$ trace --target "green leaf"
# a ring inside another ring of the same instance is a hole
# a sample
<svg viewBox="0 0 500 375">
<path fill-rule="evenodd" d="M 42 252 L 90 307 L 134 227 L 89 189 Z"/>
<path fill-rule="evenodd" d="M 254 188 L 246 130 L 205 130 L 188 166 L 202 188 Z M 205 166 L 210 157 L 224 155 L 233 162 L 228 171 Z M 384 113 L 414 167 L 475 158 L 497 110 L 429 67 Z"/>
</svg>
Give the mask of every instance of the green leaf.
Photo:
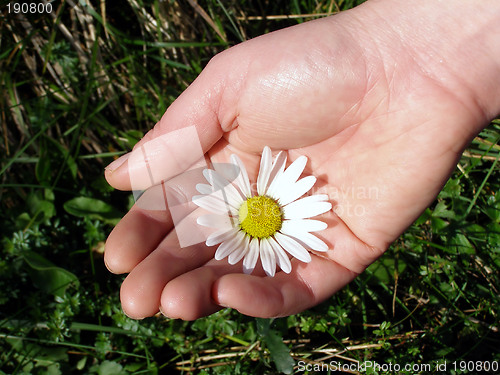
<svg viewBox="0 0 500 375">
<path fill-rule="evenodd" d="M 23 230 L 29 226 L 31 222 L 31 219 L 30 215 L 26 212 L 22 212 L 15 220 L 15 225 L 17 229 Z"/>
<path fill-rule="evenodd" d="M 80 280 L 72 273 L 62 268 L 56 266 L 51 262 L 42 256 L 32 251 L 25 251 L 22 255 L 27 264 L 31 267 L 30 274 L 33 280 L 34 284 L 42 290 L 46 292 L 60 297 L 64 296 L 65 291 L 70 285 L 74 284 L 78 285 Z"/>
<path fill-rule="evenodd" d="M 107 203 L 97 199 L 85 197 L 77 197 L 64 203 L 63 208 L 70 214 L 80 217 L 87 217 L 91 219 L 96 219 L 101 220 L 107 223 L 115 225 L 119 221 L 122 216 L 122 213 Z"/>
<path fill-rule="evenodd" d="M 68 361 L 68 356 L 66 348 L 60 347 L 53 347 L 55 348 L 47 347 L 40 347 L 40 350 L 34 358 L 36 362 L 36 366 L 45 367 L 48 369 L 48 374 L 61 374 L 57 362 L 64 361 Z"/>
<path fill-rule="evenodd" d="M 77 370 L 83 370 L 85 366 L 87 361 L 87 357 L 84 357 L 78 361 L 76 366 Z"/>
<path fill-rule="evenodd" d="M 394 258 L 384 257 L 378 261 L 369 266 L 367 270 L 368 273 L 372 273 L 379 281 L 385 284 L 392 284 L 396 270 L 396 261 Z M 406 266 L 404 260 L 398 258 L 397 267 L 397 273 L 399 274 L 405 270 Z"/>
<path fill-rule="evenodd" d="M 68 361 L 67 349 L 63 347 L 48 347 L 42 346 L 36 343 L 23 342 L 23 340 L 15 339 L 6 339 L 6 342 L 8 342 L 19 356 L 31 359 L 31 363 L 23 367 L 24 373 L 49 374 L 61 374 L 59 367 L 59 363 Z M 33 367 L 45 368 L 47 371 L 39 371 L 33 372 Z M 1 371 L 0 369 L 0 374 L 5 374 Z"/>
<path fill-rule="evenodd" d="M 450 240 L 449 244 L 451 248 L 456 248 L 458 252 L 463 253 L 469 254 L 473 254 L 475 253 L 475 249 L 473 245 L 472 245 L 465 235 L 458 233 L 457 232 Z"/>
<path fill-rule="evenodd" d="M 441 232 L 444 228 L 448 226 L 449 223 L 442 219 L 437 217 L 432 217 L 431 220 L 431 228 L 433 233 L 437 234 Z"/>
<path fill-rule="evenodd" d="M 460 179 L 452 179 L 450 178 L 439 194 L 439 198 L 457 198 L 460 196 L 461 190 Z"/>
<path fill-rule="evenodd" d="M 257 333 L 262 336 L 262 340 L 266 345 L 269 350 L 272 361 L 274 362 L 278 371 L 287 374 L 291 374 L 293 371 L 294 361 L 290 354 L 290 350 L 283 342 L 281 336 L 277 332 L 277 331 L 270 328 L 273 321 L 273 319 L 256 318 Z"/>
<path fill-rule="evenodd" d="M 441 201 L 439 202 L 438 202 L 433 211 L 432 215 L 433 217 L 448 218 L 453 218 L 455 217 L 455 213 L 450 210 L 449 211 L 445 201 Z"/>
<path fill-rule="evenodd" d="M 96 369 L 95 367 L 95 372 L 100 375 L 126 375 L 127 373 L 119 363 L 113 362 L 108 360 L 104 360 Z"/>
<path fill-rule="evenodd" d="M 423 224 L 429 220 L 432 215 L 432 211 L 428 208 L 427 208 L 414 223 L 414 224 L 418 226 Z"/>
<path fill-rule="evenodd" d="M 291 374 L 295 363 L 293 359 L 290 354 L 290 349 L 284 344 L 282 339 L 280 335 L 274 330 L 269 330 L 267 334 L 263 339 L 267 346 L 269 350 L 271 358 L 275 364 L 278 371 L 287 374 Z"/>
<path fill-rule="evenodd" d="M 54 204 L 50 201 L 42 198 L 42 193 L 39 192 L 29 195 L 27 201 L 27 206 L 29 207 L 31 215 L 30 224 L 37 224 L 45 222 L 56 214 L 56 210 Z"/>
<path fill-rule="evenodd" d="M 255 318 L 256 321 L 257 333 L 262 336 L 266 336 L 270 328 L 270 327 L 272 320 L 272 319 L 259 318 Z"/>
<path fill-rule="evenodd" d="M 485 209 L 485 212 L 493 221 L 498 222 L 500 221 L 500 194 L 496 194 L 488 197 L 487 201 L 488 205 Z"/>
<path fill-rule="evenodd" d="M 478 239 L 482 240 L 486 240 L 487 236 L 487 234 L 486 229 L 481 226 L 477 224 L 471 224 L 464 228 L 464 229 L 469 237 L 469 239 L 474 240 Z"/>
</svg>

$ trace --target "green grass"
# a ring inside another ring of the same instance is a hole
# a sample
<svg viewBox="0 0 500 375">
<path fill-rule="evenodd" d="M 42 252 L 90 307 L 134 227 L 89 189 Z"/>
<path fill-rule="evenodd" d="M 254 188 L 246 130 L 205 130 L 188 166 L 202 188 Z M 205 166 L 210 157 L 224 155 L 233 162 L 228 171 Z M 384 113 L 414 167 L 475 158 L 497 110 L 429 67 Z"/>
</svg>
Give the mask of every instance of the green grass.
<svg viewBox="0 0 500 375">
<path fill-rule="evenodd" d="M 102 254 L 105 237 L 132 202 L 129 194 L 113 191 L 102 178 L 103 167 L 138 140 L 197 75 L 215 53 L 246 39 L 311 18 L 282 17 L 286 15 L 330 13 L 357 5 L 357 1 L 305 1 L 245 2 L 200 1 L 197 10 L 187 2 L 137 1 L 106 3 L 105 13 L 96 0 L 92 8 L 55 1 L 53 15 L 32 15 L 22 19 L 5 13 L 0 25 L 1 142 L 0 183 L 2 254 L 0 258 L 0 373 L 17 374 L 128 374 L 182 373 L 227 374 L 272 373 L 299 371 L 302 364 L 336 363 L 346 365 L 367 360 L 381 364 L 446 364 L 451 372 L 463 373 L 465 361 L 499 361 L 500 184 L 498 162 L 500 155 L 500 122 L 495 121 L 474 140 L 436 201 L 391 247 L 384 256 L 355 281 L 321 305 L 297 315 L 276 320 L 254 319 L 226 310 L 191 323 L 155 317 L 136 322 L 123 315 L 117 295 L 122 278 L 109 274 L 103 265 Z M 266 20 L 263 15 L 277 16 Z"/>
</svg>

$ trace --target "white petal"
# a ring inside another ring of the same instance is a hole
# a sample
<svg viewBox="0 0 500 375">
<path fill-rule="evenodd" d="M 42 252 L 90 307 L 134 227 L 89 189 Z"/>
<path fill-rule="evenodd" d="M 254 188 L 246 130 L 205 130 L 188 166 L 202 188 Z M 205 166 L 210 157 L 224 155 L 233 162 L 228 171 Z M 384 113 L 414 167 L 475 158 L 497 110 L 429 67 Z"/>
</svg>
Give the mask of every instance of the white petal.
<svg viewBox="0 0 500 375">
<path fill-rule="evenodd" d="M 240 172 L 239 167 L 235 165 L 232 163 L 213 163 L 213 169 L 218 175 L 222 177 L 229 182 L 234 182 Z"/>
<path fill-rule="evenodd" d="M 240 172 L 238 176 L 235 181 L 243 194 L 247 197 L 251 197 L 251 188 L 249 180 L 248 174 L 244 165 L 240 158 L 235 154 L 232 154 L 230 158 L 231 162 L 238 167 Z"/>
<path fill-rule="evenodd" d="M 285 190 L 277 192 L 279 196 L 278 201 L 280 205 L 284 206 L 295 200 L 299 198 L 307 192 L 312 188 L 316 181 L 316 177 L 312 176 L 308 176 L 303 178 L 294 184 L 287 187 Z"/>
<path fill-rule="evenodd" d="M 291 182 L 296 182 L 304 170 L 308 160 L 306 156 L 303 155 L 299 157 L 286 169 L 284 173 L 284 177 Z"/>
<path fill-rule="evenodd" d="M 198 206 L 214 213 L 221 214 L 227 213 L 229 211 L 230 207 L 228 203 L 223 201 L 212 195 L 197 195 L 192 197 L 192 201 Z"/>
<path fill-rule="evenodd" d="M 225 241 L 232 237 L 236 236 L 237 231 L 233 228 L 229 229 L 222 229 L 211 234 L 207 237 L 206 244 L 208 246 L 212 246 Z"/>
<path fill-rule="evenodd" d="M 311 249 L 316 251 L 325 252 L 329 249 L 327 244 L 323 241 L 314 235 L 308 232 L 294 231 L 296 232 L 290 233 L 282 232 L 296 239 L 300 243 L 305 245 Z"/>
<path fill-rule="evenodd" d="M 228 210 L 232 216 L 237 216 L 240 208 L 243 203 L 243 199 L 236 205 L 231 205 L 227 200 L 221 190 L 215 192 L 208 195 L 199 195 L 193 196 L 192 201 L 200 207 L 218 214 L 227 214 Z"/>
<path fill-rule="evenodd" d="M 266 240 L 268 240 L 276 256 L 277 265 L 286 273 L 290 273 L 292 268 L 291 265 L 290 260 L 285 252 L 281 246 L 271 237 L 270 237 Z"/>
<path fill-rule="evenodd" d="M 196 185 L 196 189 L 200 194 L 213 196 L 224 202 L 225 200 L 226 202 L 226 191 L 222 190 L 219 188 L 215 188 L 211 185 L 207 184 L 202 184 L 200 183 Z"/>
<path fill-rule="evenodd" d="M 266 145 L 263 150 L 260 162 L 260 166 L 258 175 L 257 180 L 257 191 L 259 195 L 264 195 L 267 187 L 272 166 L 272 158 L 271 149 Z"/>
<path fill-rule="evenodd" d="M 305 166 L 307 162 L 307 157 L 301 156 L 294 161 L 286 170 L 274 179 L 272 189 L 269 189 L 268 194 L 269 195 L 276 199 L 279 199 L 280 195 L 286 193 L 291 186 L 293 186 L 302 173 Z"/>
<path fill-rule="evenodd" d="M 232 207 L 238 208 L 243 202 L 243 198 L 239 191 L 228 181 L 222 176 L 213 170 L 205 169 L 203 173 L 208 182 L 213 186 L 216 191 L 220 190 L 222 194 L 224 200 L 228 202 Z"/>
<path fill-rule="evenodd" d="M 263 268 L 267 275 L 271 277 L 275 276 L 276 268 L 276 256 L 267 238 L 260 241 L 260 257 Z"/>
<path fill-rule="evenodd" d="M 273 166 L 269 178 L 269 185 L 267 189 L 265 194 L 269 196 L 274 197 L 274 191 L 278 181 L 284 170 L 286 163 L 287 158 L 286 153 L 280 152 L 277 156 L 273 163 Z"/>
<path fill-rule="evenodd" d="M 197 218 L 197 224 L 207 227 L 223 229 L 229 229 L 233 227 L 233 223 L 231 222 L 231 218 L 227 215 L 206 214 Z"/>
<path fill-rule="evenodd" d="M 329 196 L 326 194 L 315 194 L 303 198 L 298 201 L 302 201 L 307 202 L 309 203 L 320 202 L 325 202 L 329 200 Z"/>
<path fill-rule="evenodd" d="M 281 231 L 288 233 L 292 233 L 295 231 L 304 232 L 309 232 L 320 231 L 325 229 L 329 226 L 327 224 L 321 221 L 310 219 L 295 219 L 291 220 L 283 220 Z"/>
<path fill-rule="evenodd" d="M 208 195 L 212 193 L 213 193 L 214 190 L 212 186 L 208 184 L 202 184 L 200 183 L 196 185 L 196 190 L 201 194 Z"/>
<path fill-rule="evenodd" d="M 237 234 L 241 231 L 239 231 L 235 236 L 223 242 L 219 247 L 216 252 L 214 257 L 217 261 L 223 259 L 232 253 L 237 249 L 238 249 L 241 244 L 243 241 L 243 236 Z"/>
<path fill-rule="evenodd" d="M 286 235 L 282 234 L 278 232 L 274 236 L 277 241 L 283 248 L 285 250 L 294 257 L 303 262 L 307 263 L 311 261 L 311 257 L 310 254 L 302 245 L 292 238 Z"/>
<path fill-rule="evenodd" d="M 243 272 L 247 274 L 250 274 L 253 270 L 254 269 L 259 256 L 259 242 L 257 238 L 253 238 L 250 242 L 249 245 L 249 249 L 243 260 Z"/>
<path fill-rule="evenodd" d="M 236 264 L 237 263 L 247 254 L 249 250 L 249 246 L 250 238 L 249 236 L 244 235 L 242 231 L 239 231 L 237 235 L 243 237 L 243 241 L 239 248 L 238 248 L 228 256 L 228 263 L 232 265 Z"/>
<path fill-rule="evenodd" d="M 312 195 L 293 202 L 283 207 L 282 207 L 284 219 L 297 219 L 310 218 L 324 213 L 328 211 L 332 208 L 332 203 L 323 201 L 317 201 L 316 195 Z"/>
<path fill-rule="evenodd" d="M 304 156 L 300 156 L 274 181 L 276 181 L 272 191 L 273 193 L 272 197 L 278 200 L 280 193 L 285 192 L 290 188 L 290 185 L 293 185 L 301 175 L 306 165 L 308 159 Z"/>
</svg>

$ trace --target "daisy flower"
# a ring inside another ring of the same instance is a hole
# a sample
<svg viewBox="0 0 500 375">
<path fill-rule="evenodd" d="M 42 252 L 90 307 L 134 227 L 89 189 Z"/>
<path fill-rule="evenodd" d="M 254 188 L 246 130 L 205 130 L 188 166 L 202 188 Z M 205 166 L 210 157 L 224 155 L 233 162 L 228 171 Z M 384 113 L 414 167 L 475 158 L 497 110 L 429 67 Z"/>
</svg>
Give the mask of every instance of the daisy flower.
<svg viewBox="0 0 500 375">
<path fill-rule="evenodd" d="M 250 274 L 255 267 L 259 257 L 263 268 L 268 276 L 274 276 L 277 266 L 286 273 L 290 273 L 292 268 L 288 254 L 301 261 L 307 263 L 312 259 L 309 250 L 324 252 L 328 250 L 327 244 L 310 232 L 325 230 L 328 224 L 311 218 L 330 210 L 332 206 L 325 194 L 312 195 L 300 198 L 312 188 L 316 181 L 314 176 L 299 178 L 303 172 L 307 162 L 307 157 L 301 155 L 285 170 L 286 154 L 281 151 L 273 161 L 270 148 L 266 146 L 263 150 L 256 185 L 256 192 L 252 190 L 246 169 L 240 158 L 234 154 L 229 159 L 238 173 L 235 179 L 231 178 L 223 171 L 205 169 L 202 173 L 209 184 L 199 184 L 195 187 L 200 194 L 191 198 L 196 205 L 213 213 L 197 218 L 198 225 L 216 228 L 215 232 L 209 235 L 206 241 L 207 247 L 220 244 L 214 256 L 217 261 L 228 257 L 229 264 L 235 264 L 243 259 L 243 271 Z"/>
</svg>

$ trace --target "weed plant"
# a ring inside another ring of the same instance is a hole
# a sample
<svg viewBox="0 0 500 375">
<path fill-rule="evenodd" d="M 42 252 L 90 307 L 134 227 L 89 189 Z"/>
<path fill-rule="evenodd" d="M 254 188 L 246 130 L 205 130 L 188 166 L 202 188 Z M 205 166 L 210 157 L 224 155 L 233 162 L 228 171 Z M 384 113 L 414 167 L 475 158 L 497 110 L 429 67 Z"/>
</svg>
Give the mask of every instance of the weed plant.
<svg viewBox="0 0 500 375">
<path fill-rule="evenodd" d="M 239 42 L 267 32 L 353 7 L 361 1 L 280 0 L 276 1 L 170 1 L 148 0 L 70 2 L 53 0 L 50 14 L 9 14 L 3 1 L 0 23 L 0 98 L 1 120 L 0 165 L 1 236 L 0 279 L 0 374 L 164 374 L 168 373 L 237 374 L 315 372 L 323 363 L 344 366 L 358 363 L 433 365 L 410 373 L 436 372 L 436 364 L 446 364 L 449 373 L 473 373 L 482 368 L 493 373 L 495 361 L 500 361 L 499 351 L 500 189 L 498 161 L 500 157 L 500 121 L 494 121 L 470 145 L 438 198 L 383 256 L 355 281 L 323 304 L 297 315 L 275 320 L 249 318 L 227 309 L 192 323 L 155 317 L 137 321 L 127 318 L 121 310 L 118 297 L 121 278 L 108 273 L 103 264 L 103 244 L 108 233 L 133 202 L 129 194 L 111 190 L 103 178 L 103 167 L 133 145 L 158 119 L 172 101 L 188 86 L 214 54 Z M 387 367 L 368 368 L 363 373 L 388 373 Z"/>
</svg>

